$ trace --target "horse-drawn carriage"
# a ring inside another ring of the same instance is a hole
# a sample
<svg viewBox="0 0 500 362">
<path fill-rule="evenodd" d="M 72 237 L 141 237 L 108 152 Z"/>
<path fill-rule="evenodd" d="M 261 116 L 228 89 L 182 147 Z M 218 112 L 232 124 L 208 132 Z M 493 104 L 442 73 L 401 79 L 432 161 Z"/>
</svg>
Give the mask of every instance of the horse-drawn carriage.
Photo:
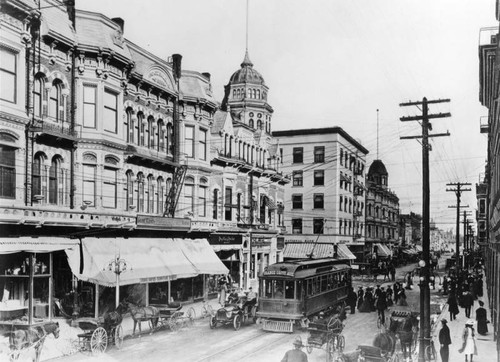
<svg viewBox="0 0 500 362">
<path fill-rule="evenodd" d="M 9 359 L 11 361 L 16 361 L 23 355 L 31 350 L 35 351 L 34 360 L 35 362 L 39 361 L 40 356 L 46 337 L 52 334 L 55 338 L 59 337 L 60 328 L 58 322 L 51 321 L 47 322 L 37 322 L 32 325 L 25 323 L 12 323 L 10 326 L 11 330 L 9 333 L 9 342 L 10 346 Z"/>
<path fill-rule="evenodd" d="M 107 314 L 100 318 L 81 318 L 76 320 L 77 326 L 85 332 L 78 334 L 78 344 L 80 351 L 88 351 L 94 355 L 104 353 L 110 344 L 114 344 L 119 350 L 123 344 L 124 335 L 122 325 L 121 327 L 122 315 L 116 311 Z"/>
<path fill-rule="evenodd" d="M 313 348 L 322 348 L 326 343 L 326 350 L 329 355 L 338 350 L 342 351 L 345 345 L 345 337 L 341 334 L 344 326 L 341 320 L 337 316 L 333 316 L 328 319 L 320 319 L 314 322 L 310 322 L 307 329 L 309 333 L 306 346 L 307 353 L 312 353 Z"/>
</svg>

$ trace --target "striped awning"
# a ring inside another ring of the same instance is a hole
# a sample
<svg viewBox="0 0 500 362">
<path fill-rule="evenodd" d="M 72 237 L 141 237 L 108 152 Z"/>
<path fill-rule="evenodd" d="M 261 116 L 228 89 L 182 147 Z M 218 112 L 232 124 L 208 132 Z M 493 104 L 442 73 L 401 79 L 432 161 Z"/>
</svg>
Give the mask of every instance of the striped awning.
<svg viewBox="0 0 500 362">
<path fill-rule="evenodd" d="M 378 247 L 377 253 L 378 251 L 378 256 L 385 257 L 393 256 L 392 255 L 392 253 L 390 249 L 385 245 L 380 243 L 378 243 L 374 244 Z"/>
<path fill-rule="evenodd" d="M 354 255 L 345 244 L 325 243 L 301 242 L 289 242 L 284 245 L 283 258 L 297 259 L 310 258 L 318 259 L 323 258 L 333 258 L 335 250 L 334 244 L 337 246 L 337 259 L 346 259 L 355 260 L 356 258 Z"/>
</svg>

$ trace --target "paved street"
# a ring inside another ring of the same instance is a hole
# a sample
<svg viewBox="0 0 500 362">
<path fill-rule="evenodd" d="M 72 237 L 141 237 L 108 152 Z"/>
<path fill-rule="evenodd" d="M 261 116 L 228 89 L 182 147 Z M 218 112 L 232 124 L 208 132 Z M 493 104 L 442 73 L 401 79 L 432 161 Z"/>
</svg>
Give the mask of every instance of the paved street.
<svg viewBox="0 0 500 362">
<path fill-rule="evenodd" d="M 136 361 L 140 360 L 157 361 L 279 361 L 287 350 L 291 348 L 294 338 L 299 334 L 306 343 L 308 335 L 306 331 L 299 330 L 292 334 L 267 333 L 261 330 L 260 326 L 255 324 L 245 325 L 238 331 L 234 331 L 232 326 L 219 326 L 214 330 L 210 330 L 207 319 L 196 319 L 194 326 L 183 328 L 175 332 L 165 330 L 157 332 L 151 335 L 144 335 L 140 338 L 127 338 L 121 350 L 111 346 L 105 354 L 96 358 L 92 358 L 93 361 Z M 359 344 L 371 345 L 373 338 L 377 332 L 376 322 L 377 312 L 367 313 L 361 313 L 357 312 L 353 315 L 348 314 L 345 323 L 344 333 L 346 342 L 345 352 L 354 351 Z M 418 287 L 407 293 L 409 309 L 418 310 Z M 83 353 L 77 353 L 71 356 L 52 360 L 62 362 L 87 361 L 90 355 Z M 376 283 L 370 278 L 355 278 L 354 287 L 380 284 L 386 285 L 380 276 Z M 309 362 L 325 361 L 325 351 L 320 349 L 314 349 L 309 356 Z M 406 272 L 414 269 L 416 265 L 412 264 L 397 269 L 397 279 L 402 280 Z M 435 296 L 436 292 L 431 292 L 434 301 L 439 301 Z"/>
</svg>

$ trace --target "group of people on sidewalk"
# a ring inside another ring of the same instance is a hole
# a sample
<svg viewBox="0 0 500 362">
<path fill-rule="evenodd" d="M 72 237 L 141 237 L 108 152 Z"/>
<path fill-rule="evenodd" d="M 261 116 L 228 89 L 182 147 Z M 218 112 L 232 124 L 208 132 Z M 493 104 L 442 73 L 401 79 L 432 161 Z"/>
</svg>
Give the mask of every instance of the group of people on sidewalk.
<svg viewBox="0 0 500 362">
<path fill-rule="evenodd" d="M 368 313 L 374 311 L 376 311 L 383 316 L 383 311 L 393 305 L 406 306 L 407 304 L 405 290 L 400 282 L 395 282 L 392 287 L 390 285 L 385 288 L 377 285 L 375 289 L 372 287 L 368 287 L 364 288 L 360 286 L 358 288 L 357 295 L 352 290 L 348 297 L 348 305 L 353 306 L 357 305 L 357 309 L 362 313 Z M 351 306 L 351 314 L 354 314 L 354 308 Z"/>
</svg>

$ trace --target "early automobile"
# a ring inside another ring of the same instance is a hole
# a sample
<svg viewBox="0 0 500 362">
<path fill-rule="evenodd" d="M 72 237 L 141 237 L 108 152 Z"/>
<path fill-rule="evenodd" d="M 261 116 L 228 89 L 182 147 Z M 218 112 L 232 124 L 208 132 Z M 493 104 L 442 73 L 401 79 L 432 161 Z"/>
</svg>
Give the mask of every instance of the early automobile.
<svg viewBox="0 0 500 362">
<path fill-rule="evenodd" d="M 223 307 L 219 308 L 210 318 L 209 324 L 211 329 L 216 328 L 217 324 L 227 325 L 228 324 L 232 324 L 235 330 L 239 330 L 242 324 L 248 321 L 255 322 L 256 318 L 256 312 L 257 308 L 256 304 L 254 300 L 248 301 L 246 297 L 241 297 L 234 303 L 228 303 Z"/>
</svg>

